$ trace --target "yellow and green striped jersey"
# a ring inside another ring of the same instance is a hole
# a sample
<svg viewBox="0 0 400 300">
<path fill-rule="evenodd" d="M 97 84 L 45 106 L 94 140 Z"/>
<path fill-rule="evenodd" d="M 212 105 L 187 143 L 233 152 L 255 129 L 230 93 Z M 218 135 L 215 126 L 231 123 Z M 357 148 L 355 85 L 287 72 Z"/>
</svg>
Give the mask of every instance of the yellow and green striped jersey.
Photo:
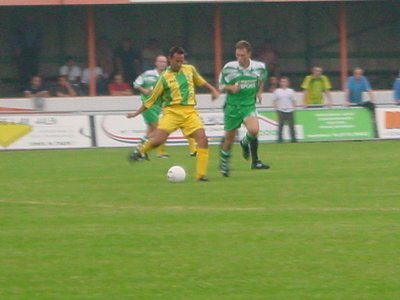
<svg viewBox="0 0 400 300">
<path fill-rule="evenodd" d="M 163 73 L 161 75 L 155 86 L 151 95 L 144 104 L 145 108 L 150 108 L 157 100 L 161 96 L 164 106 L 180 105 L 187 106 L 193 106 L 196 104 L 195 93 L 195 86 L 203 86 L 207 81 L 198 73 L 195 67 L 191 65 L 183 64 L 178 72 L 173 71 L 170 67 Z"/>
</svg>

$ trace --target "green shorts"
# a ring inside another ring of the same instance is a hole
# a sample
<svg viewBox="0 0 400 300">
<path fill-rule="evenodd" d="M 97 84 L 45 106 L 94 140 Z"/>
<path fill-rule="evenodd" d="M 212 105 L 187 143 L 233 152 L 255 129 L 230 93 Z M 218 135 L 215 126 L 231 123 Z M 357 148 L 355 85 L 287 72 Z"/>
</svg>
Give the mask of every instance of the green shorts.
<svg viewBox="0 0 400 300">
<path fill-rule="evenodd" d="M 161 107 L 157 105 L 154 105 L 150 108 L 145 110 L 142 114 L 144 121 L 147 125 L 158 123 L 159 119 L 159 115 L 161 111 Z"/>
<path fill-rule="evenodd" d="M 228 131 L 234 130 L 240 128 L 242 123 L 244 122 L 247 117 L 253 116 L 257 116 L 256 106 L 252 105 L 241 106 L 233 105 L 229 105 L 229 104 L 225 106 L 224 111 L 224 128 L 227 132 Z"/>
</svg>

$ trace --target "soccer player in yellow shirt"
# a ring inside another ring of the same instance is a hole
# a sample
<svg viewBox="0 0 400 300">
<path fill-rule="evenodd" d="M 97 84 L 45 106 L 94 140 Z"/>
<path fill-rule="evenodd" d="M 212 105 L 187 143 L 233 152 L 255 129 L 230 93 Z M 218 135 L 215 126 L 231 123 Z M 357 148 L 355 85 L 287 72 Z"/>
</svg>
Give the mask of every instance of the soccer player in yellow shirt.
<svg viewBox="0 0 400 300">
<path fill-rule="evenodd" d="M 177 46 L 170 49 L 168 57 L 170 65 L 164 73 L 162 73 L 150 96 L 147 100 L 136 112 L 128 113 L 127 118 L 133 118 L 139 115 L 147 109 L 154 105 L 160 96 L 163 102 L 163 115 L 159 121 L 158 127 L 144 144 L 135 148 L 130 157 L 133 161 L 143 160 L 147 158 L 147 153 L 152 149 L 164 143 L 170 134 L 179 128 L 181 129 L 185 136 L 194 138 L 198 146 L 196 160 L 196 179 L 199 181 L 208 181 L 207 175 L 209 153 L 208 152 L 208 139 L 205 133 L 201 119 L 196 109 L 195 86 L 203 86 L 210 90 L 213 101 L 219 96 L 219 91 L 206 81 L 197 71 L 194 66 L 188 64 L 184 64 L 185 58 L 185 52 L 183 48 Z"/>
</svg>

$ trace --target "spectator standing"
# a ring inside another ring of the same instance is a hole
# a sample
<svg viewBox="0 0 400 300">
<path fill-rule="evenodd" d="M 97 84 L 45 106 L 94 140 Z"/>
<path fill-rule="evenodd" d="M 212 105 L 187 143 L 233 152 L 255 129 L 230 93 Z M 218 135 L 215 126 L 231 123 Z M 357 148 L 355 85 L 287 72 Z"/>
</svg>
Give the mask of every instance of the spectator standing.
<svg viewBox="0 0 400 300">
<path fill-rule="evenodd" d="M 30 84 L 24 89 L 24 93 L 25 97 L 32 98 L 36 98 L 49 97 L 49 92 L 48 90 L 43 83 L 42 77 L 38 76 L 39 75 L 34 75 L 31 79 Z"/>
<path fill-rule="evenodd" d="M 296 137 L 294 125 L 294 113 L 296 106 L 296 102 L 294 96 L 294 89 L 289 88 L 290 82 L 288 77 L 281 77 L 279 81 L 279 88 L 274 91 L 274 95 L 273 104 L 277 112 L 278 116 L 278 142 L 281 143 L 283 142 L 282 133 L 284 124 L 287 122 L 289 126 L 290 136 L 293 143 L 297 142 Z"/>
<path fill-rule="evenodd" d="M 271 76 L 268 81 L 268 92 L 273 93 L 279 86 L 279 81 L 277 77 L 275 76 Z"/>
<path fill-rule="evenodd" d="M 124 78 L 122 74 L 115 74 L 113 78 L 113 82 L 109 83 L 108 86 L 108 91 L 111 96 L 128 96 L 133 95 L 133 92 L 129 84 L 124 81 Z"/>
<path fill-rule="evenodd" d="M 25 86 L 30 80 L 33 76 L 39 74 L 39 57 L 42 47 L 42 32 L 33 15 L 28 15 L 24 23 L 17 29 L 16 42 L 15 40 L 16 48 L 16 54 L 17 66 L 19 75 L 20 83 Z"/>
<path fill-rule="evenodd" d="M 345 93 L 346 91 L 346 105 L 358 105 L 366 107 L 373 111 L 375 106 L 373 102 L 374 102 L 374 97 L 371 86 L 368 80 L 364 75 L 363 69 L 358 67 L 353 70 L 353 76 L 350 76 L 347 80 Z M 368 93 L 370 100 L 365 102 L 363 99 L 363 95 L 364 91 Z"/>
<path fill-rule="evenodd" d="M 399 72 L 399 77 L 395 80 L 393 85 L 394 95 L 394 99 L 396 104 L 399 105 L 400 105 L 400 74 Z"/>
<path fill-rule="evenodd" d="M 143 70 L 146 71 L 154 68 L 154 62 L 156 58 L 157 57 L 163 55 L 163 50 L 159 47 L 159 43 L 157 39 L 151 38 L 147 43 L 145 47 L 146 48 L 143 48 L 141 53 L 143 66 Z"/>
<path fill-rule="evenodd" d="M 55 93 L 57 97 L 75 97 L 77 96 L 77 92 L 69 81 L 67 76 L 66 75 L 62 75 L 58 77 L 58 80 L 57 85 L 55 89 Z"/>
<path fill-rule="evenodd" d="M 134 48 L 132 40 L 128 39 L 123 39 L 120 46 L 115 49 L 114 56 L 114 60 L 115 66 L 114 70 L 115 72 L 123 75 L 127 82 L 132 82 L 141 72 L 141 58 L 140 51 Z"/>
<path fill-rule="evenodd" d="M 224 107 L 224 128 L 225 132 L 220 151 L 220 171 L 223 176 L 229 177 L 230 173 L 230 160 L 232 151 L 231 149 L 235 139 L 238 130 L 243 123 L 246 128 L 247 133 L 240 142 L 243 158 L 247 160 L 251 157 L 251 169 L 268 169 L 269 166 L 261 162 L 258 157 L 258 139 L 259 125 L 256 107 L 256 98 L 260 103 L 264 84 L 267 74 L 265 64 L 261 62 L 251 60 L 251 45 L 248 41 L 242 40 L 235 44 L 235 53 L 237 60 L 229 62 L 223 67 L 219 76 L 219 85 L 221 90 L 226 92 L 226 103 Z"/>
<path fill-rule="evenodd" d="M 327 105 L 330 106 L 332 105 L 332 101 L 330 93 L 331 84 L 327 76 L 323 75 L 323 70 L 320 66 L 316 66 L 312 68 L 312 74 L 305 77 L 301 86 L 304 91 L 304 95 L 303 100 L 304 107 L 313 106 L 319 106 L 324 105 L 324 94 L 326 95 L 327 101 Z"/>
</svg>

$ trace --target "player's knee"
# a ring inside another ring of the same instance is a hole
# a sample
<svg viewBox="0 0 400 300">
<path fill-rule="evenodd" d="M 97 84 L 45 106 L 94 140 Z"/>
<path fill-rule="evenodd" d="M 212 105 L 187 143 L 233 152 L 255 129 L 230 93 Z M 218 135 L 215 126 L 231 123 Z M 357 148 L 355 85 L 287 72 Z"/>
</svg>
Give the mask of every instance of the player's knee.
<svg viewBox="0 0 400 300">
<path fill-rule="evenodd" d="M 258 136 L 259 128 L 250 128 L 252 129 L 248 129 L 248 134 L 254 137 L 257 137 Z"/>
<path fill-rule="evenodd" d="M 205 136 L 200 137 L 197 141 L 198 147 L 201 148 L 208 148 L 208 138 Z"/>
</svg>

